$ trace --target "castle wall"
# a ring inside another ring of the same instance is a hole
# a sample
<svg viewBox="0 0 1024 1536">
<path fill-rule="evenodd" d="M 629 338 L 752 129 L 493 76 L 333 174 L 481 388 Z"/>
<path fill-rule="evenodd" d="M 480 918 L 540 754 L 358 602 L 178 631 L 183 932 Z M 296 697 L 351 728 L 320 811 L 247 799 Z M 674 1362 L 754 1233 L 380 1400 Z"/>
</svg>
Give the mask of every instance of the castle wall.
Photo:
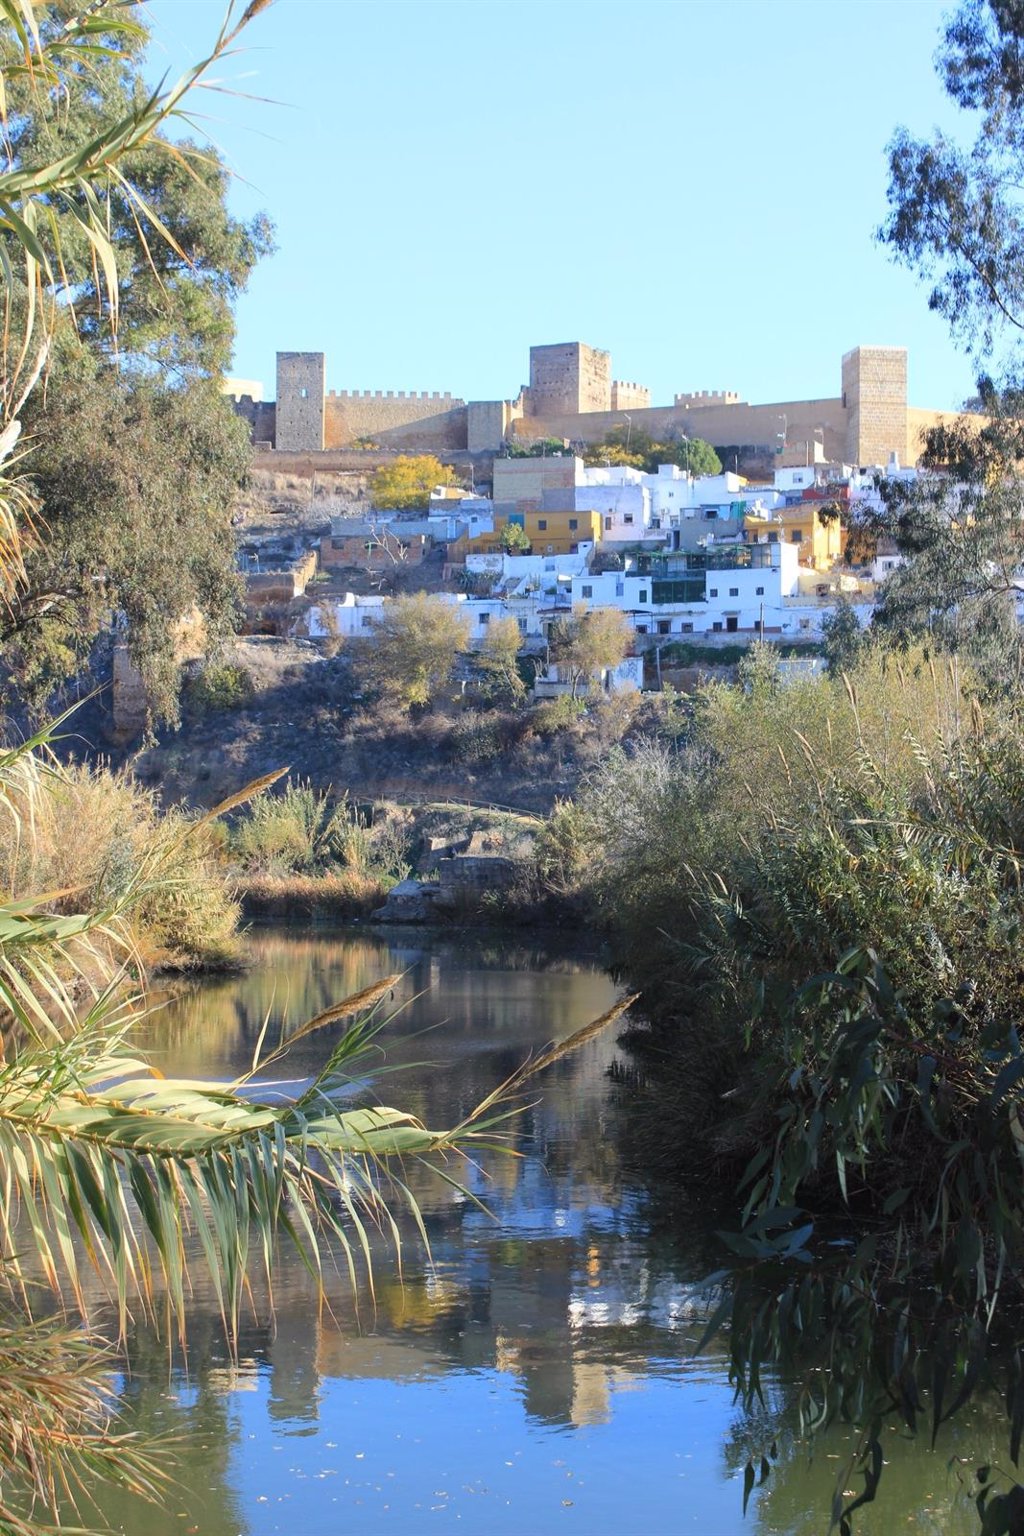
<svg viewBox="0 0 1024 1536">
<path fill-rule="evenodd" d="M 267 402 L 244 395 L 234 398 L 233 405 L 235 413 L 243 418 L 248 424 L 253 445 L 271 445 L 275 442 L 276 422 L 276 402 Z"/>
<path fill-rule="evenodd" d="M 511 421 L 512 406 L 509 401 L 471 401 L 467 406 L 466 433 L 466 446 L 470 452 L 485 451 L 495 451 L 501 446 Z"/>
<path fill-rule="evenodd" d="M 645 385 L 611 379 L 610 353 L 576 342 L 530 348 L 530 385 L 516 401 L 464 401 L 447 393 L 323 392 L 324 356 L 320 353 L 280 352 L 277 356 L 277 403 L 263 402 L 243 393 L 236 403 L 257 444 L 273 442 L 278 455 L 346 451 L 363 438 L 392 453 L 493 454 L 511 430 L 524 439 L 551 437 L 594 443 L 630 416 L 634 426 L 656 438 L 698 436 L 717 446 L 743 450 L 744 463 L 763 456 L 769 465 L 825 459 L 863 465 L 885 464 L 893 452 L 910 465 L 921 455 L 920 433 L 943 419 L 942 413 L 909 409 L 907 401 L 907 352 L 901 347 L 856 347 L 842 358 L 842 397 L 750 405 L 728 390 L 676 394 L 673 405 L 653 407 Z"/>
<path fill-rule="evenodd" d="M 611 387 L 610 409 L 628 411 L 650 408 L 651 403 L 650 389 L 637 383 L 613 380 Z"/>
<path fill-rule="evenodd" d="M 958 412 L 945 412 L 909 407 L 907 412 L 908 422 L 906 455 L 901 457 L 901 463 L 912 466 L 924 451 L 924 436 L 926 432 L 941 425 L 951 426 L 957 422 L 965 423 L 978 431 L 988 422 L 989 418 L 978 414 Z"/>
<path fill-rule="evenodd" d="M 325 358 L 323 353 L 277 352 L 277 385 L 275 447 L 285 451 L 322 451 L 324 447 L 324 414 Z"/>
<path fill-rule="evenodd" d="M 328 448 L 346 447 L 356 439 L 365 438 L 382 442 L 396 430 L 418 423 L 433 422 L 440 438 L 447 438 L 450 429 L 445 424 L 454 412 L 465 411 L 465 402 L 448 393 L 382 392 L 355 392 L 330 390 L 325 399 L 324 446 Z"/>
<path fill-rule="evenodd" d="M 785 429 L 787 446 L 808 444 L 812 460 L 816 431 L 823 440 L 826 458 L 839 461 L 846 459 L 847 413 L 841 399 L 822 398 L 808 401 L 786 401 L 759 405 L 739 404 L 689 407 L 663 406 L 632 413 L 633 430 L 648 432 L 656 440 L 677 436 L 699 437 L 715 445 L 765 445 L 774 450 L 780 433 Z M 587 443 L 600 441 L 608 431 L 623 426 L 621 413 L 610 411 L 526 418 L 516 423 L 516 434 L 524 439 L 554 436 Z"/>
<path fill-rule="evenodd" d="M 741 403 L 739 395 L 733 391 L 702 390 L 691 392 L 677 393 L 674 397 L 674 404 L 678 407 L 706 407 L 720 405 L 728 405 Z"/>
<path fill-rule="evenodd" d="M 854 465 L 885 465 L 892 451 L 898 453 L 902 461 L 906 458 L 908 442 L 907 350 L 899 347 L 856 347 L 842 358 L 842 380 L 843 398 L 849 414 L 847 443 L 843 459 Z"/>
</svg>

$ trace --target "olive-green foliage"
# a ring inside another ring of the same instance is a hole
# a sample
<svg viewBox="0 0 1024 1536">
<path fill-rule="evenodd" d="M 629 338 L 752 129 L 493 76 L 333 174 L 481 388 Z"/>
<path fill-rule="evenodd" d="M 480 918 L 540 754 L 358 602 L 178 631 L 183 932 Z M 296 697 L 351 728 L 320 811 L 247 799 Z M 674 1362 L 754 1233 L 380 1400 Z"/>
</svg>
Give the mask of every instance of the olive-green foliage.
<svg viewBox="0 0 1024 1536">
<path fill-rule="evenodd" d="M 342 839 L 348 824 L 347 805 L 335 807 L 324 794 L 305 784 L 288 782 L 280 792 L 267 791 L 255 798 L 243 811 L 231 832 L 230 846 L 247 870 L 260 873 L 311 873 L 341 859 Z"/>
<path fill-rule="evenodd" d="M 346 794 L 336 799 L 305 784 L 288 782 L 280 792 L 267 791 L 253 799 L 238 818 L 230 834 L 230 849 L 248 876 L 329 876 L 345 870 L 359 876 L 372 876 L 389 885 L 408 874 L 407 849 L 408 833 L 401 818 L 382 814 L 372 820 L 349 802 Z"/>
<path fill-rule="evenodd" d="M 539 702 L 534 709 L 531 722 L 533 731 L 541 737 L 551 737 L 578 727 L 587 708 L 586 701 L 566 694 Z"/>
<path fill-rule="evenodd" d="M 254 684 L 250 672 L 241 666 L 211 662 L 203 666 L 197 674 L 186 682 L 183 691 L 183 702 L 190 711 L 201 715 L 242 708 L 250 702 L 254 695 Z"/>
<path fill-rule="evenodd" d="M 927 781 L 927 757 L 968 708 L 948 669 L 923 664 L 903 666 L 871 654 L 848 688 L 841 679 L 800 677 L 782 682 L 776 653 L 768 646 L 754 648 L 741 664 L 738 684 L 713 684 L 695 699 L 689 732 L 680 748 L 645 743 L 631 753 L 614 752 L 578 798 L 591 826 L 592 861 L 586 876 L 596 902 L 614 915 L 626 956 L 643 968 L 645 979 L 662 978 L 673 988 L 681 987 L 680 946 L 692 941 L 696 911 L 705 911 L 703 879 L 710 872 L 730 891 L 747 866 L 752 848 L 777 837 L 781 827 L 805 827 L 846 785 L 857 787 L 875 772 L 896 781 L 910 797 Z"/>
<path fill-rule="evenodd" d="M 575 701 L 580 685 L 589 685 L 603 669 L 616 667 L 626 655 L 633 640 L 633 629 L 624 614 L 613 608 L 597 608 L 587 609 L 586 605 L 576 605 L 570 617 L 557 620 L 549 629 L 550 652 L 563 678 L 571 683 L 571 696 Z"/>
<path fill-rule="evenodd" d="M 525 700 L 527 690 L 519 664 L 522 637 L 517 620 L 509 613 L 493 620 L 477 656 L 477 663 L 484 676 L 486 690 L 493 699 L 517 707 Z"/>
<path fill-rule="evenodd" d="M 500 532 L 498 541 L 501 549 L 504 553 L 515 555 L 529 553 L 532 548 L 531 542 L 523 527 L 519 524 L 510 521 L 505 523 Z"/>
<path fill-rule="evenodd" d="M 622 463 L 654 474 L 660 464 L 674 464 L 686 469 L 695 476 L 718 475 L 722 469 L 721 461 L 712 446 L 702 439 L 681 437 L 658 442 L 642 429 L 632 429 L 629 424 L 609 430 L 600 444 L 589 445 L 583 453 L 587 464 Z"/>
<path fill-rule="evenodd" d="M 119 373 L 76 344 L 26 413 L 26 428 L 35 438 L 28 462 L 42 505 L 46 536 L 31 543 L 26 551 L 26 579 L 0 616 L 0 643 L 23 693 L 36 703 L 83 665 L 98 633 L 108 625 L 112 609 L 122 616 L 132 657 L 144 675 L 157 716 L 176 717 L 178 669 L 174 651 L 174 621 L 198 611 L 212 640 L 234 628 L 241 588 L 235 571 L 230 512 L 232 499 L 247 471 L 250 454 L 245 427 L 214 383 L 195 377 L 172 389 L 155 377 Z"/>
<path fill-rule="evenodd" d="M 459 653 L 469 645 L 469 623 L 453 604 L 423 593 L 391 600 L 374 623 L 374 637 L 352 648 L 358 672 L 369 687 L 382 698 L 407 709 L 428 704 L 449 684 Z"/>
<path fill-rule="evenodd" d="M 1014 1459 L 1024 1424 L 1024 1374 L 1018 1354 L 987 1345 L 1023 1262 L 1024 1054 L 1018 1032 L 1024 972 L 1024 729 L 1016 716 L 988 719 L 953 665 L 900 667 L 871 652 L 848 679 L 803 680 L 783 687 L 768 649 L 751 653 L 737 685 L 707 690 L 686 747 L 615 754 L 580 798 L 579 823 L 562 813 L 560 831 L 595 898 L 618 925 L 634 979 L 648 982 L 655 1022 L 637 1043 L 646 1103 L 662 1147 L 671 1146 L 690 1177 L 742 1167 L 740 1230 L 728 1240 L 736 1263 L 723 1295 L 735 1379 L 746 1402 L 755 1403 L 767 1364 L 800 1367 L 806 1422 L 851 1418 L 860 1434 L 837 1487 L 849 1487 L 855 1467 L 876 1487 L 882 1421 L 917 1425 L 926 1398 L 936 1428 L 990 1371 L 1010 1396 Z M 830 1241 L 843 1215 L 855 1238 L 848 1246 Z M 823 1207 L 833 1226 L 819 1231 Z"/>
</svg>

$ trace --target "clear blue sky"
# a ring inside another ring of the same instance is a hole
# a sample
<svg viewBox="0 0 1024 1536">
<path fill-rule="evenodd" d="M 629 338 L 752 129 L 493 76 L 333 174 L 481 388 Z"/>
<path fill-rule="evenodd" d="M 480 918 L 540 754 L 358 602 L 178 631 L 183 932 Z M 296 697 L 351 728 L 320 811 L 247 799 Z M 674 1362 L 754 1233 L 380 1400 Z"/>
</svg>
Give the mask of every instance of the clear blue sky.
<svg viewBox="0 0 1024 1536">
<path fill-rule="evenodd" d="M 657 404 L 683 389 L 731 388 L 753 402 L 838 394 L 840 355 L 858 342 L 909 346 L 911 403 L 949 408 L 971 391 L 972 369 L 927 307 L 925 288 L 892 263 L 873 235 L 885 211 L 885 142 L 899 122 L 922 134 L 956 123 L 932 70 L 944 5 L 929 0 L 458 0 L 279 0 L 247 30 L 243 51 L 219 72 L 238 90 L 267 100 L 213 97 L 204 103 L 209 129 L 239 176 L 231 197 L 240 216 L 264 208 L 276 225 L 277 254 L 260 266 L 239 308 L 234 373 L 263 380 L 272 397 L 276 349 L 325 351 L 329 388 L 448 390 L 466 398 L 507 397 L 526 379 L 529 344 L 579 339 L 611 350 L 615 377 L 649 383 Z M 155 71 L 198 58 L 224 13 L 219 0 L 152 0 Z"/>
</svg>

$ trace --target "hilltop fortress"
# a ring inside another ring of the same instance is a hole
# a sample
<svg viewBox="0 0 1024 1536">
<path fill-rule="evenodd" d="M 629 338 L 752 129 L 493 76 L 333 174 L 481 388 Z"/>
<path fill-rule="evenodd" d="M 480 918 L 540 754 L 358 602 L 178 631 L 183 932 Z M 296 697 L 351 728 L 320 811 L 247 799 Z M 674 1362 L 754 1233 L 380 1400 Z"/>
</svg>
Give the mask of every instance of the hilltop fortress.
<svg viewBox="0 0 1024 1536">
<path fill-rule="evenodd" d="M 324 353 L 277 352 L 276 402 L 262 401 L 259 390 L 241 381 L 226 383 L 258 449 L 301 455 L 336 453 L 367 447 L 410 453 L 494 455 L 508 442 L 553 437 L 584 444 L 601 440 L 608 431 L 628 425 L 657 439 L 699 437 L 718 447 L 736 448 L 742 457 L 783 451 L 790 461 L 885 465 L 894 454 L 902 464 L 915 464 L 921 452 L 922 432 L 955 414 L 909 406 L 907 392 L 907 350 L 899 347 L 858 346 L 841 358 L 840 391 L 835 397 L 750 404 L 728 390 L 678 393 L 670 405 L 653 406 L 646 386 L 613 379 L 609 352 L 578 342 L 530 347 L 529 381 L 512 400 L 467 401 L 447 393 L 326 391 Z"/>
</svg>

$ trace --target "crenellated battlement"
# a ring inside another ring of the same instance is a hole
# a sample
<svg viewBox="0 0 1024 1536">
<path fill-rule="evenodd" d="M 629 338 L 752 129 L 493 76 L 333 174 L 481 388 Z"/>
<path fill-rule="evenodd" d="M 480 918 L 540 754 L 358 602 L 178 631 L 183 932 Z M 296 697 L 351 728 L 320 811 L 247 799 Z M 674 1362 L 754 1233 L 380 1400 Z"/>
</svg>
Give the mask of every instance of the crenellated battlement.
<svg viewBox="0 0 1024 1536">
<path fill-rule="evenodd" d="M 404 391 L 338 390 L 330 389 L 326 398 L 342 401 L 390 400 L 399 401 L 427 401 L 451 402 L 455 399 L 450 392 Z"/>
<path fill-rule="evenodd" d="M 737 392 L 718 390 L 702 390 L 684 393 L 677 393 L 674 397 L 674 407 L 689 407 L 734 405 L 740 403 L 740 397 Z"/>
</svg>

